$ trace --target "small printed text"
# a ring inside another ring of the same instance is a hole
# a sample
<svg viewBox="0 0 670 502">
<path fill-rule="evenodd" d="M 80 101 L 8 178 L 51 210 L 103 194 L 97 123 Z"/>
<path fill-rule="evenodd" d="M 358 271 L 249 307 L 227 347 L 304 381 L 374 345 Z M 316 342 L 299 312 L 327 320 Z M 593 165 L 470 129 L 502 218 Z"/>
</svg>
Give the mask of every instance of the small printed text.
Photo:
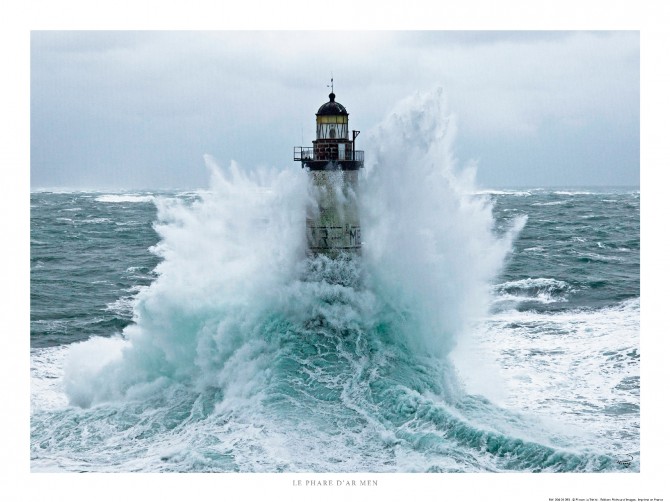
<svg viewBox="0 0 670 502">
<path fill-rule="evenodd" d="M 354 479 L 308 479 L 294 479 L 292 482 L 292 486 L 297 487 L 374 487 L 378 486 L 378 480 Z"/>
<path fill-rule="evenodd" d="M 663 502 L 663 498 L 606 498 L 602 497 L 598 498 L 591 498 L 569 497 L 565 497 L 561 498 L 548 498 L 548 502 Z"/>
</svg>

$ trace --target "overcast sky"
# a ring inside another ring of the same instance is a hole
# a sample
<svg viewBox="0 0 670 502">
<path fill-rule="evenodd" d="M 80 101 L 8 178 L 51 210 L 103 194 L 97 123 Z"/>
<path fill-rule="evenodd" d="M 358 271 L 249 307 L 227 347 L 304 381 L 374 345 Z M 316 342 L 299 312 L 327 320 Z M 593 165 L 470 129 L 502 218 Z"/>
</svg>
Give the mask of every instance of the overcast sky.
<svg viewBox="0 0 670 502">
<path fill-rule="evenodd" d="M 444 32 L 99 32 L 33 31 L 31 38 L 31 188 L 199 188 L 208 185 L 203 154 L 211 154 L 223 165 L 235 160 L 244 167 L 292 165 L 293 145 L 310 145 L 314 135 L 315 110 L 327 100 L 329 79 L 333 73 L 337 98 L 349 111 L 351 127 L 362 131 L 356 147 L 365 150 L 366 132 L 384 118 L 398 101 L 415 92 L 444 88 L 457 124 L 455 156 L 461 164 L 476 160 L 480 187 L 533 186 L 639 185 L 640 169 L 640 32 Z"/>
</svg>

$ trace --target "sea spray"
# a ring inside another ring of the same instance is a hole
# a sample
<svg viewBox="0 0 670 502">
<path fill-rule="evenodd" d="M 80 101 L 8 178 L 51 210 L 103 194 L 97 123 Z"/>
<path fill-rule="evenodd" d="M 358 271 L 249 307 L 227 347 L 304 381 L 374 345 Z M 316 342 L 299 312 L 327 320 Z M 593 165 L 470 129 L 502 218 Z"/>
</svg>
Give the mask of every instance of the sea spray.
<svg viewBox="0 0 670 502">
<path fill-rule="evenodd" d="M 368 140 L 371 157 L 360 195 L 364 248 L 362 256 L 337 259 L 305 256 L 305 211 L 312 201 L 305 173 L 299 169 L 243 170 L 234 163 L 222 170 L 207 158 L 212 178 L 210 189 L 190 204 L 156 196 L 158 244 L 152 249 L 161 259 L 154 282 L 135 297 L 134 322 L 117 338 L 91 340 L 71 347 L 64 380 L 72 407 L 47 421 L 64 434 L 82 463 L 102 449 L 116 467 L 129 469 L 140 455 L 142 470 L 197 471 L 370 471 L 593 470 L 616 468 L 611 457 L 568 449 L 577 442 L 518 413 L 502 409 L 480 396 L 464 394 L 451 368 L 450 349 L 467 335 L 472 321 L 485 311 L 492 282 L 525 218 L 512 219 L 504 235 L 496 233 L 489 199 L 476 195 L 473 170 L 459 170 L 449 153 L 454 129 L 442 92 L 414 96 L 399 106 Z M 46 444 L 45 431 L 38 413 L 34 444 Z"/>
<path fill-rule="evenodd" d="M 404 100 L 371 135 L 367 149 L 369 157 L 361 198 L 366 262 L 374 279 L 376 291 L 399 311 L 412 311 L 416 323 L 407 337 L 432 355 L 443 356 L 452 348 L 458 336 L 468 331 L 468 323 L 484 314 L 489 302 L 488 287 L 500 270 L 513 240 L 525 223 L 525 216 L 516 218 L 502 239 L 495 235 L 491 204 L 488 198 L 476 195 L 474 165 L 460 170 L 452 156 L 452 145 L 456 131 L 454 116 L 448 113 L 445 93 L 440 88 L 430 93 L 419 93 Z"/>
<path fill-rule="evenodd" d="M 222 171 L 209 156 L 206 160 L 211 176 L 211 188 L 190 206 L 179 200 L 157 198 L 158 220 L 155 227 L 161 241 L 151 250 L 163 259 L 156 270 L 158 276 L 151 286 L 137 295 L 134 310 L 134 324 L 124 330 L 124 340 L 118 342 L 117 358 L 100 360 L 94 355 L 102 341 L 94 339 L 74 349 L 66 373 L 66 387 L 74 405 L 84 405 L 137 393 L 142 387 L 154 392 L 159 382 L 184 381 L 201 386 L 218 382 L 217 374 L 225 362 L 252 337 L 260 315 L 277 301 L 283 285 L 295 276 L 296 265 L 304 244 L 304 208 L 307 203 L 305 177 L 299 170 L 242 170 L 234 163 Z M 100 362 L 98 369 L 87 362 L 90 358 Z"/>
<path fill-rule="evenodd" d="M 328 305 L 331 326 L 342 328 L 350 318 L 364 331 L 380 324 L 399 343 L 430 357 L 443 359 L 471 318 L 482 313 L 487 303 L 488 285 L 500 268 L 513 236 L 513 231 L 500 240 L 494 235 L 491 208 L 485 199 L 473 196 L 473 172 L 457 170 L 450 153 L 454 130 L 452 117 L 447 114 L 444 94 L 439 90 L 404 101 L 372 134 L 370 171 L 364 179 L 361 198 L 365 248 L 362 264 L 355 258 L 340 262 L 322 257 L 310 261 L 304 258 L 304 212 L 310 201 L 306 178 L 300 170 L 242 170 L 235 162 L 222 171 L 210 157 L 205 158 L 211 175 L 210 190 L 190 206 L 179 200 L 157 198 L 158 221 L 155 227 L 161 241 L 152 249 L 162 260 L 156 270 L 158 277 L 151 286 L 138 294 L 134 309 L 134 324 L 125 329 L 123 341 L 93 340 L 72 350 L 65 384 L 73 404 L 84 405 L 125 396 L 141 397 L 172 381 L 191 383 L 199 388 L 225 385 L 233 356 L 263 342 L 260 330 L 268 316 L 280 316 L 310 324 L 324 318 L 324 305 Z M 301 280 L 306 270 L 311 270 L 311 280 Z M 94 355 L 101 349 L 107 354 L 102 359 Z M 366 316 L 361 315 L 360 305 L 366 305 Z"/>
</svg>

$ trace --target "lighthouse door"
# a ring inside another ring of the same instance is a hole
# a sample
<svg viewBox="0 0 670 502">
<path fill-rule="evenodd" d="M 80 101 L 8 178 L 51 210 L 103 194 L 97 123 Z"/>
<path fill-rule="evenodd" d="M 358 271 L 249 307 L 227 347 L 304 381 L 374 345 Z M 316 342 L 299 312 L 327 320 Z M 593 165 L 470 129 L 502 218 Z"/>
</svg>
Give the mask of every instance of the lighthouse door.
<svg viewBox="0 0 670 502">
<path fill-rule="evenodd" d="M 345 160 L 346 145 L 342 143 L 338 144 L 338 160 Z"/>
</svg>

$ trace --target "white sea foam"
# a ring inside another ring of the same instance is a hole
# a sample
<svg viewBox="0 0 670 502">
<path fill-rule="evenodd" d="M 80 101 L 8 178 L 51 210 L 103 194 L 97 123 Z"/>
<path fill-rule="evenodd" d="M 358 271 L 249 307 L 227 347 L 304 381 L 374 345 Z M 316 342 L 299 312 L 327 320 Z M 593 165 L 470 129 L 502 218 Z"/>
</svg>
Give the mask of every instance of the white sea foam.
<svg viewBox="0 0 670 502">
<path fill-rule="evenodd" d="M 566 282 L 552 278 L 529 278 L 520 280 L 504 282 L 496 287 L 503 290 L 508 289 L 537 289 L 560 290 L 565 290 L 569 288 L 568 284 Z"/>
<path fill-rule="evenodd" d="M 478 195 L 507 195 L 524 197 L 533 195 L 530 191 L 524 190 L 506 190 L 486 189 L 481 190 L 477 190 L 471 193 Z"/>
<path fill-rule="evenodd" d="M 456 129 L 447 108 L 446 97 L 440 89 L 433 93 L 417 94 L 400 103 L 387 119 L 373 132 L 361 198 L 365 253 L 365 258 L 377 281 L 382 295 L 390 296 L 400 309 L 416 310 L 421 326 L 416 332 L 431 353 L 441 353 L 448 349 L 458 335 L 466 332 L 469 320 L 482 314 L 486 308 L 489 283 L 498 272 L 515 236 L 525 224 L 526 216 L 515 219 L 509 232 L 500 240 L 493 235 L 494 220 L 488 199 L 476 196 L 475 167 L 459 169 L 452 156 L 452 144 Z"/>
<path fill-rule="evenodd" d="M 124 350 L 103 365 L 87 363 L 95 360 L 100 342 L 85 342 L 71 354 L 66 380 L 73 403 L 83 405 L 122 396 L 137 396 L 153 388 L 150 384 L 162 380 L 154 364 L 166 367 L 177 378 L 188 378 L 203 385 L 223 379 L 231 371 L 224 363 L 233 364 L 233 354 L 242 349 L 254 334 L 244 326 L 251 323 L 276 301 L 282 286 L 296 276 L 296 265 L 303 247 L 307 198 L 307 176 L 298 169 L 244 171 L 233 162 L 227 169 L 220 169 L 209 156 L 206 161 L 211 173 L 211 192 L 191 204 L 175 198 L 157 198 L 158 222 L 154 227 L 162 240 L 151 250 L 163 259 L 156 269 L 158 277 L 149 288 L 138 293 L 135 301 L 134 316 L 137 323 L 125 329 Z M 95 354 L 87 354 L 88 346 Z"/>
<path fill-rule="evenodd" d="M 135 323 L 124 330 L 124 348 L 102 366 L 94 364 L 100 341 L 90 344 L 95 355 L 87 354 L 88 341 L 72 352 L 66 380 L 73 404 L 86 405 L 123 395 L 139 395 L 137 391 L 166 374 L 201 385 L 225 386 L 227 396 L 234 396 L 239 374 L 247 375 L 243 381 L 252 381 L 250 370 L 263 378 L 264 349 L 253 327 L 270 312 L 300 312 L 299 316 L 326 315 L 334 325 L 360 322 L 360 308 L 370 312 L 367 317 L 373 320 L 376 301 L 388 304 L 411 320 L 411 328 L 404 336 L 416 351 L 445 356 L 457 337 L 467 333 L 469 322 L 487 310 L 489 283 L 499 271 L 513 239 L 526 220 L 518 217 L 504 238 L 495 237 L 491 204 L 475 194 L 474 169 L 457 169 L 449 151 L 455 130 L 441 90 L 431 94 L 419 94 L 401 103 L 369 137 L 368 159 L 360 184 L 361 223 L 364 230 L 364 265 L 371 278 L 369 295 L 359 294 L 340 309 L 324 311 L 318 297 L 332 292 L 315 290 L 313 282 L 302 286 L 297 280 L 305 244 L 305 209 L 309 203 L 308 176 L 297 168 L 242 170 L 235 162 L 223 170 L 210 158 L 205 159 L 211 174 L 211 189 L 190 205 L 178 199 L 155 198 L 159 222 L 154 226 L 161 239 L 152 251 L 163 259 L 156 269 L 159 278 L 137 295 L 134 310 Z M 102 196 L 117 202 L 128 196 Z M 249 349 L 249 356 L 237 361 Z"/>
<path fill-rule="evenodd" d="M 609 308 L 576 310 L 544 313 L 510 310 L 499 312 L 482 321 L 468 345 L 459 347 L 456 364 L 468 388 L 484 395 L 498 404 L 513 409 L 524 409 L 536 416 L 548 419 L 559 416 L 564 424 L 584 431 L 585 447 L 603 448 L 603 444 L 617 444 L 626 451 L 636 452 L 639 447 L 637 439 L 627 434 L 631 421 L 639 423 L 639 346 L 640 300 L 636 297 Z M 621 406 L 621 402 L 629 406 L 629 411 L 607 412 L 608 407 Z M 469 364 L 478 361 L 475 369 Z M 606 431 L 607 437 L 598 439 Z"/>
<path fill-rule="evenodd" d="M 132 316 L 133 311 L 135 304 L 135 296 L 124 296 L 106 305 L 105 310 L 109 311 L 121 316 L 128 317 Z"/>
<path fill-rule="evenodd" d="M 67 405 L 68 399 L 62 386 L 62 381 L 64 370 L 64 364 L 69 346 L 58 346 L 56 347 L 39 348 L 31 350 L 30 359 L 30 379 L 31 411 L 55 409 L 61 408 Z"/>
<path fill-rule="evenodd" d="M 176 197 L 184 198 L 188 199 L 199 198 L 203 196 L 205 194 L 209 192 L 208 190 L 201 189 L 197 190 L 196 190 L 177 192 Z"/>
<path fill-rule="evenodd" d="M 519 302 L 530 301 L 546 304 L 567 301 L 566 295 L 570 293 L 572 289 L 566 282 L 552 278 L 528 278 L 521 280 L 511 281 L 493 286 L 492 290 L 495 294 L 494 301 L 494 305 L 505 305 L 510 304 L 515 307 Z"/>
<path fill-rule="evenodd" d="M 155 200 L 155 196 L 146 194 L 142 195 L 130 194 L 107 194 L 101 195 L 94 199 L 99 202 L 110 203 L 136 203 L 151 202 Z"/>
<path fill-rule="evenodd" d="M 112 221 L 111 219 L 104 217 L 97 217 L 95 218 L 90 218 L 82 220 L 81 219 L 81 223 L 95 224 L 104 223 L 111 223 Z"/>
<path fill-rule="evenodd" d="M 566 200 L 562 200 L 561 201 L 541 202 L 537 202 L 530 205 L 534 206 L 547 206 L 562 205 L 566 204 Z"/>
<path fill-rule="evenodd" d="M 577 196 L 580 195 L 594 195 L 594 192 L 586 191 L 554 191 L 553 193 L 557 195 Z"/>
<path fill-rule="evenodd" d="M 563 427 L 597 428 L 599 417 L 578 417 L 570 424 L 547 427 L 508 408 L 564 417 L 566 395 L 584 413 L 590 401 L 604 407 L 618 403 L 593 393 L 584 397 L 574 382 L 601 385 L 619 398 L 635 391 L 635 332 L 640 302 L 612 309 L 541 314 L 506 310 L 487 317 L 490 296 L 522 297 L 536 301 L 558 301 L 571 291 L 566 282 L 544 277 L 509 282 L 490 288 L 526 218 L 516 218 L 502 238 L 496 236 L 490 197 L 478 195 L 473 169 L 459 169 L 450 155 L 454 128 L 442 92 L 413 96 L 403 103 L 367 138 L 367 168 L 361 172 L 360 199 L 364 246 L 362 262 L 305 261 L 305 208 L 310 202 L 308 178 L 300 168 L 243 170 L 234 163 L 221 170 L 210 157 L 211 188 L 196 199 L 156 197 L 158 244 L 152 249 L 161 259 L 154 282 L 132 298 L 134 322 L 118 338 L 95 338 L 68 347 L 57 360 L 43 362 L 66 370 L 53 376 L 52 407 L 64 407 L 65 395 L 72 407 L 53 414 L 38 413 L 33 425 L 34 468 L 77 470 L 379 471 L 534 469 L 559 469 L 565 465 L 538 463 L 537 458 L 562 457 L 555 444 L 601 452 L 612 448 L 588 439 L 566 442 Z M 501 405 L 470 395 L 450 400 L 451 366 L 455 365 L 469 389 Z M 345 273 L 358 270 L 361 281 L 346 281 Z M 636 437 L 621 440 L 627 448 Z M 617 430 L 609 422 L 601 430 Z"/>
<path fill-rule="evenodd" d="M 584 259 L 592 261 L 597 261 L 606 263 L 615 262 L 620 262 L 624 261 L 624 258 L 617 256 L 606 256 L 596 253 L 589 252 L 585 253 L 580 253 L 579 256 Z M 598 246 L 601 247 L 603 246 Z"/>
</svg>

